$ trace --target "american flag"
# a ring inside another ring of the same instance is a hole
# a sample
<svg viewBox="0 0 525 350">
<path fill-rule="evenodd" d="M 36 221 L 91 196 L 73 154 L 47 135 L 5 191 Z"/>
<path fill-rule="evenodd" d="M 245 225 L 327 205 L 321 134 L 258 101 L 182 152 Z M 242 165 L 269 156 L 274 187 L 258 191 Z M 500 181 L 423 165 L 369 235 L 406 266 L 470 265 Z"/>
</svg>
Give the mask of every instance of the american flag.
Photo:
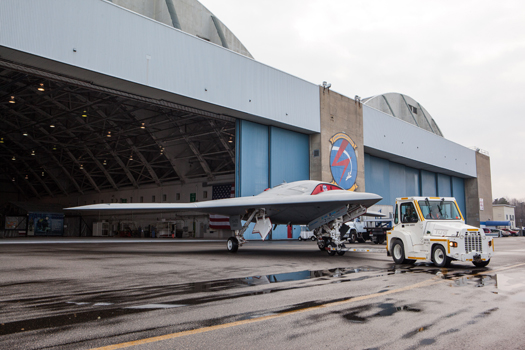
<svg viewBox="0 0 525 350">
<path fill-rule="evenodd" d="M 226 185 L 217 185 L 212 187 L 212 200 L 228 198 L 232 198 L 235 197 L 235 184 L 228 184 Z M 227 216 L 218 215 L 210 214 L 209 225 L 210 229 L 225 229 L 230 230 L 231 228 L 229 224 L 229 217 Z"/>
</svg>

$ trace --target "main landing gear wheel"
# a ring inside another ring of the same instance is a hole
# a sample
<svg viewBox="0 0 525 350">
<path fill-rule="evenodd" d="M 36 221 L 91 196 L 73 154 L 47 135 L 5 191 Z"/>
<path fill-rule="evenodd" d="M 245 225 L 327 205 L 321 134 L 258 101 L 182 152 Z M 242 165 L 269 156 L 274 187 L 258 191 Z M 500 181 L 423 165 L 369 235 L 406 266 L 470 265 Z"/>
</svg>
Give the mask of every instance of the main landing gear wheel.
<svg viewBox="0 0 525 350">
<path fill-rule="evenodd" d="M 321 237 L 323 238 L 318 239 L 317 243 L 320 250 L 324 251 L 326 246 L 327 246 L 330 241 L 330 238 L 326 237 Z"/>
<path fill-rule="evenodd" d="M 336 250 L 327 250 L 328 254 L 328 255 L 333 256 L 336 254 Z M 328 243 L 327 247 L 334 248 L 336 248 L 337 247 L 335 243 L 331 242 L 329 243 Z"/>
<path fill-rule="evenodd" d="M 473 261 L 473 264 L 477 267 L 485 267 L 489 264 L 490 260 L 490 259 L 486 261 L 478 261 L 480 262 Z"/>
<path fill-rule="evenodd" d="M 451 259 L 446 255 L 445 248 L 441 245 L 437 245 L 433 248 L 432 253 L 432 260 L 437 267 L 446 267 L 450 265 Z"/>
<path fill-rule="evenodd" d="M 344 255 L 346 251 L 343 251 L 339 249 L 345 248 L 347 247 L 343 244 L 340 244 L 338 248 L 337 253 L 339 256 L 343 256 Z"/>
<path fill-rule="evenodd" d="M 232 236 L 233 237 L 228 238 L 227 245 L 227 249 L 230 253 L 234 253 L 238 251 L 239 245 L 238 239 L 236 237 Z"/>
</svg>

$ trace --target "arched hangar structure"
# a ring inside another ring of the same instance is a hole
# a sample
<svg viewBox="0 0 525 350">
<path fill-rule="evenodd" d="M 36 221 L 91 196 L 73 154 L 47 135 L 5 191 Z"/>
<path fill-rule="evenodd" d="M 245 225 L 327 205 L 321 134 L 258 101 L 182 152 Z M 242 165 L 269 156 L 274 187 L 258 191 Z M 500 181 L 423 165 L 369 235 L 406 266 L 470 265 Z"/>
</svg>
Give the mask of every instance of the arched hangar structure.
<svg viewBox="0 0 525 350">
<path fill-rule="evenodd" d="M 319 108 L 318 87 L 255 61 L 234 35 L 212 14 L 195 0 L 146 1 L 142 2 L 89 0 L 76 1 L 54 0 L 44 3 L 9 1 L 0 3 L 0 165 L 0 177 L 3 202 L 37 201 L 70 206 L 95 203 L 128 202 L 187 202 L 213 199 L 215 186 L 230 186 L 233 195 L 251 195 L 283 182 L 308 179 L 308 134 L 319 132 Z M 191 232 L 199 231 L 208 220 L 203 217 L 200 222 L 185 223 Z M 288 140 L 283 148 L 283 137 Z"/>
<path fill-rule="evenodd" d="M 257 62 L 225 25 L 196 0 L 129 1 L 125 0 L 51 0 L 44 2 L 5 0 L 0 3 L 0 185 L 1 202 L 35 202 L 64 207 L 97 203 L 134 202 L 185 202 L 209 200 L 222 196 L 250 196 L 281 183 L 309 179 L 335 183 L 349 190 L 373 192 L 383 196 L 382 205 L 392 206 L 396 197 L 407 195 L 457 195 L 468 222 L 475 225 L 491 217 L 490 162 L 487 156 L 445 139 L 438 125 L 423 106 L 406 95 L 390 93 L 365 99 L 352 99 L 332 91 L 328 85 L 319 86 Z M 145 215 L 83 217 L 90 227 L 92 221 L 105 219 L 110 222 L 141 221 L 142 227 L 161 221 L 177 222 L 198 238 L 209 234 L 207 217 L 198 217 L 191 214 L 156 213 Z M 272 238 L 288 238 L 287 230 L 278 227 Z M 298 229 L 294 227 L 293 238 L 299 235 Z M 479 207 L 484 199 L 485 211 Z"/>
</svg>

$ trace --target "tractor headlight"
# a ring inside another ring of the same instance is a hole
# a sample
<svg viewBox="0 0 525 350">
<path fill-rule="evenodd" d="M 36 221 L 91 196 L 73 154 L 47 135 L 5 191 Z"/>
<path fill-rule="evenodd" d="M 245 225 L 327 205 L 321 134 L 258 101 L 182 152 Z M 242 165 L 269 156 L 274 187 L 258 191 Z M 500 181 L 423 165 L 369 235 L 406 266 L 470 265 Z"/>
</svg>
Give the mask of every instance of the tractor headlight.
<svg viewBox="0 0 525 350">
<path fill-rule="evenodd" d="M 454 248 L 458 247 L 458 243 L 456 242 L 451 242 L 453 241 L 449 242 L 449 246 Z"/>
</svg>

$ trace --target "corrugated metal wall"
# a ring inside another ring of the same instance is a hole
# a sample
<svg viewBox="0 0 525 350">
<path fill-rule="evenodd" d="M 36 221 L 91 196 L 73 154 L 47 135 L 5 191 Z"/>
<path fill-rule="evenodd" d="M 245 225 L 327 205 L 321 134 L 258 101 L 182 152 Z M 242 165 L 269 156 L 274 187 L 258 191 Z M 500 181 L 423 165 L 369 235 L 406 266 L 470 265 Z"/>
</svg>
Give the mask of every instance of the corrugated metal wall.
<svg viewBox="0 0 525 350">
<path fill-rule="evenodd" d="M 302 134 L 287 130 L 275 127 L 270 127 L 270 177 L 269 182 L 271 188 L 284 182 L 289 182 L 309 179 L 309 156 L 308 152 L 309 146 L 309 139 L 308 135 Z"/>
<path fill-rule="evenodd" d="M 239 121 L 238 142 L 237 150 L 239 158 L 237 162 L 237 168 L 238 180 L 236 186 L 237 196 L 252 196 L 260 193 L 269 187 L 268 177 L 269 169 L 269 131 L 267 126 L 246 121 Z"/>
<path fill-rule="evenodd" d="M 54 71 L 59 74 L 73 74 L 76 78 L 88 80 L 97 79 L 91 72 L 96 72 L 122 80 L 102 79 L 94 83 L 122 90 L 131 88 L 123 82 L 135 83 L 189 98 L 213 106 L 221 106 L 230 110 L 232 115 L 254 121 L 271 120 L 307 132 L 320 132 L 320 102 L 318 86 L 229 50 L 105 1 L 89 0 L 52 0 L 42 1 L 20 0 L 1 0 L 0 5 L 0 46 L 31 54 L 24 63 L 28 65 L 36 64 L 37 58 L 45 58 L 84 70 Z M 57 69 L 57 65 L 49 65 L 46 69 Z"/>
<path fill-rule="evenodd" d="M 452 196 L 456 198 L 458 205 L 464 216 L 466 215 L 465 196 L 464 180 L 460 178 L 424 170 L 420 170 L 367 154 L 365 154 L 365 184 L 367 192 L 375 193 L 381 195 L 384 199 L 377 204 L 390 205 L 394 205 L 396 198 L 408 196 L 440 196 L 438 197 Z"/>
<path fill-rule="evenodd" d="M 364 141 L 365 152 L 382 158 L 416 167 L 412 164 L 419 164 L 426 169 L 438 172 L 440 168 L 447 171 L 452 175 L 471 177 L 477 177 L 475 151 L 448 140 L 440 136 L 365 105 L 363 109 Z"/>
<path fill-rule="evenodd" d="M 238 196 L 249 196 L 258 194 L 268 187 L 273 187 L 283 182 L 289 182 L 309 179 L 309 139 L 307 135 L 274 127 L 270 127 L 242 120 L 237 122 L 237 157 L 236 192 Z M 287 239 L 287 228 L 279 225 L 272 233 L 272 239 Z M 252 235 L 253 223 L 245 235 L 245 239 L 260 239 L 260 235 Z M 295 240 L 300 234 L 300 229 L 297 225 L 292 232 Z"/>
</svg>

